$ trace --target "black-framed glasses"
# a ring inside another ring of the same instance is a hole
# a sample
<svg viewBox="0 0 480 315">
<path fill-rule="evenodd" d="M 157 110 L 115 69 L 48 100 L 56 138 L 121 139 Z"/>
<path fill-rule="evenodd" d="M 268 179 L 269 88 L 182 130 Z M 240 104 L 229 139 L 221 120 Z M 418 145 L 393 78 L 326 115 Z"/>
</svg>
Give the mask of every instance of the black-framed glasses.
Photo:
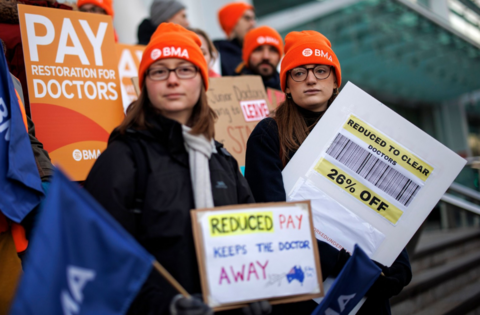
<svg viewBox="0 0 480 315">
<path fill-rule="evenodd" d="M 323 80 L 328 78 L 330 75 L 332 71 L 333 66 L 323 65 L 318 65 L 312 68 L 301 67 L 297 67 L 289 71 L 290 75 L 293 80 L 297 82 L 301 82 L 305 80 L 308 76 L 309 71 L 311 70 L 316 78 L 319 80 Z"/>
<path fill-rule="evenodd" d="M 148 70 L 147 75 L 150 79 L 156 81 L 160 81 L 168 79 L 170 72 L 175 72 L 178 79 L 189 79 L 194 78 L 198 71 L 198 69 L 196 66 L 190 65 L 182 65 L 172 69 L 165 67 L 153 67 Z"/>
</svg>

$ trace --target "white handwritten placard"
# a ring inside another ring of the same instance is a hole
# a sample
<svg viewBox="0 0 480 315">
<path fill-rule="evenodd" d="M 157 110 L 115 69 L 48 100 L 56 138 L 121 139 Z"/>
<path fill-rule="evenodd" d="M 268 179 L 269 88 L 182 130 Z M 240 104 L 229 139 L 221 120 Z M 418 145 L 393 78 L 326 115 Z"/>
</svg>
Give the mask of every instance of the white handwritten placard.
<svg viewBox="0 0 480 315">
<path fill-rule="evenodd" d="M 273 203 L 222 207 L 209 209 L 192 210 L 192 220 L 203 291 L 205 302 L 216 310 L 239 307 L 248 302 L 269 299 L 271 304 L 275 304 L 306 300 L 323 295 L 323 290 L 319 256 L 313 229 L 310 201 L 288 203 Z"/>
</svg>

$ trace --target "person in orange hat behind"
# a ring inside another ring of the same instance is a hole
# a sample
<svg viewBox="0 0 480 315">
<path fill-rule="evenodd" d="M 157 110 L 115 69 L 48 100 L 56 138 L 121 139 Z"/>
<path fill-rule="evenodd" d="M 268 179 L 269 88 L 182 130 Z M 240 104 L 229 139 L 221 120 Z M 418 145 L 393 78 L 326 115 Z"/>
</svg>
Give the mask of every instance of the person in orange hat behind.
<svg viewBox="0 0 480 315">
<path fill-rule="evenodd" d="M 190 210 L 217 206 L 250 203 L 254 202 L 248 185 L 240 172 L 236 160 L 214 138 L 214 124 L 217 116 L 208 103 L 206 92 L 209 84 L 207 63 L 201 50 L 201 40 L 195 33 L 173 23 L 161 23 L 144 51 L 139 68 L 138 76 L 141 92 L 138 100 L 131 104 L 123 121 L 111 134 L 107 148 L 97 160 L 89 173 L 84 187 L 109 213 L 151 253 L 189 293 L 201 293 L 200 279 L 191 222 Z M 197 298 L 188 299 L 177 295 L 176 290 L 161 277 L 159 273 L 153 270 L 130 307 L 129 314 L 167 314 L 200 315 L 213 314 L 212 310 Z M 263 301 L 252 305 L 252 315 L 267 315 L 271 309 L 268 302 Z"/>
<path fill-rule="evenodd" d="M 256 23 L 256 19 L 253 5 L 242 2 L 234 2 L 226 5 L 221 8 L 218 13 L 219 23 L 227 36 L 227 40 L 218 40 L 214 41 L 215 46 L 220 54 L 221 70 L 223 76 L 231 76 L 235 75 L 235 69 L 242 61 L 242 48 L 244 43 L 244 39 L 247 32 L 255 27 Z"/>
<path fill-rule="evenodd" d="M 237 66 L 235 73 L 238 75 L 261 75 L 265 88 L 269 87 L 274 89 L 281 90 L 279 74 L 276 69 L 283 54 L 283 40 L 278 32 L 272 28 L 267 26 L 262 26 L 249 31 L 246 35 L 244 40 L 244 44 L 242 52 L 242 56 L 243 62 Z"/>
<path fill-rule="evenodd" d="M 280 81 L 281 89 L 286 95 L 286 100 L 277 108 L 274 117 L 266 118 L 259 122 L 251 134 L 247 142 L 245 175 L 256 201 L 263 202 L 286 201 L 286 195 L 283 182 L 282 171 L 338 95 L 342 80 L 340 63 L 329 40 L 321 33 L 314 31 L 290 32 L 285 39 L 285 55 L 281 63 Z M 412 273 L 407 251 L 403 250 L 391 267 L 381 266 L 383 273 L 376 281 L 367 293 L 367 299 L 357 314 L 390 314 L 389 298 L 400 293 L 403 288 L 411 281 Z M 317 240 L 319 251 L 322 258 L 322 275 L 324 279 L 329 276 L 336 277 L 350 256 L 344 249 L 340 251 L 326 243 Z M 275 306 L 272 314 L 311 314 L 317 305 L 312 300 L 298 303 L 283 304 L 279 310 Z"/>
<path fill-rule="evenodd" d="M 78 0 L 77 2 L 77 6 L 79 10 L 79 11 L 84 12 L 100 14 L 108 15 L 112 17 L 113 20 L 114 16 L 114 13 L 112 0 Z M 115 42 L 118 42 L 118 35 L 114 29 L 114 34 Z"/>
</svg>

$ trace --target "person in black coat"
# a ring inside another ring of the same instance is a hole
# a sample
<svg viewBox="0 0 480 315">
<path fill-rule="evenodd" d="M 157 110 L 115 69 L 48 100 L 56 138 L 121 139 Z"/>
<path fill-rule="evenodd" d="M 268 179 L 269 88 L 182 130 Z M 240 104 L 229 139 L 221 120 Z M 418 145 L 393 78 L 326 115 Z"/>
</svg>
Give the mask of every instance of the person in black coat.
<svg viewBox="0 0 480 315">
<path fill-rule="evenodd" d="M 219 22 L 222 28 L 226 34 L 228 39 L 224 40 L 215 40 L 214 44 L 220 55 L 221 71 L 221 76 L 234 76 L 236 67 L 242 62 L 242 50 L 244 38 L 247 32 L 255 27 L 256 23 L 254 9 L 252 5 L 242 2 L 233 2 L 222 7 L 218 12 Z"/>
<path fill-rule="evenodd" d="M 253 131 L 247 142 L 245 175 L 257 202 L 286 201 L 286 196 L 282 175 L 282 171 L 311 131 L 321 118 L 338 93 L 338 89 L 341 83 L 341 73 L 340 64 L 332 49 L 329 40 L 320 33 L 313 31 L 303 31 L 289 33 L 285 40 L 285 55 L 282 61 L 280 78 L 282 90 L 286 93 L 286 101 L 277 108 L 274 118 L 267 118 L 261 121 Z M 407 251 L 403 250 L 390 268 L 379 264 L 383 273 L 369 290 L 366 301 L 357 314 L 390 314 L 389 298 L 399 293 L 411 280 L 412 274 Z M 325 242 L 317 241 L 320 253 L 323 277 L 336 276 L 350 257 L 343 248 L 340 252 Z M 273 308 L 273 314 L 311 314 L 317 305 L 313 300 L 308 302 L 293 303 Z"/>
<path fill-rule="evenodd" d="M 208 87 L 208 67 L 200 48 L 201 42 L 196 34 L 172 23 L 162 23 L 144 52 L 139 69 L 139 84 L 142 90 L 139 99 L 131 104 L 121 125 L 111 134 L 107 148 L 97 160 L 88 176 L 84 187 L 130 234 L 170 272 L 173 277 L 190 293 L 201 293 L 201 288 L 190 214 L 190 209 L 250 203 L 255 202 L 247 183 L 240 173 L 236 160 L 219 143 L 214 141 L 214 121 L 216 114 L 208 105 L 205 91 Z M 197 298 L 191 299 L 177 297 L 176 291 L 154 269 L 129 308 L 129 314 L 212 314 L 212 310 Z M 269 314 L 269 303 L 257 302 L 256 307 L 261 306 L 262 311 L 254 314 Z"/>
<path fill-rule="evenodd" d="M 281 90 L 279 75 L 277 67 L 283 54 L 283 40 L 279 33 L 271 27 L 266 26 L 262 26 L 249 31 L 246 35 L 244 40 L 244 44 L 242 52 L 242 56 L 243 62 L 237 66 L 235 71 L 236 75 L 260 75 L 264 84 L 265 88 L 269 87 L 277 90 Z"/>
</svg>

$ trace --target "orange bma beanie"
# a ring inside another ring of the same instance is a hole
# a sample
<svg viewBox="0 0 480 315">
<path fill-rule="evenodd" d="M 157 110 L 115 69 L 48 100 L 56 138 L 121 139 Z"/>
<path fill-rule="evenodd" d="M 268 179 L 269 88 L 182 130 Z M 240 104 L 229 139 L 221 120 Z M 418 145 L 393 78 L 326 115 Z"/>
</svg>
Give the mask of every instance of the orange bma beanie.
<svg viewBox="0 0 480 315">
<path fill-rule="evenodd" d="M 262 45 L 270 45 L 276 48 L 281 57 L 283 54 L 283 40 L 279 33 L 274 29 L 270 27 L 266 26 L 262 26 L 251 30 L 245 35 L 244 44 L 242 54 L 242 58 L 244 62 L 247 67 L 249 66 L 249 59 L 252 52 L 258 47 Z"/>
<path fill-rule="evenodd" d="M 221 8 L 218 13 L 219 22 L 226 35 L 229 36 L 235 26 L 246 10 L 254 10 L 253 6 L 247 3 L 241 2 L 236 2 L 225 5 Z"/>
<path fill-rule="evenodd" d="M 139 68 L 139 72 L 138 76 L 140 89 L 142 88 L 147 70 L 151 64 L 158 60 L 172 58 L 182 59 L 190 62 L 198 67 L 202 76 L 204 85 L 206 91 L 208 88 L 208 66 L 201 50 L 201 39 L 194 33 L 177 24 L 171 23 L 161 23 L 152 36 L 150 41 L 144 51 Z"/>
<path fill-rule="evenodd" d="M 331 48 L 331 43 L 325 36 L 318 32 L 314 31 L 303 31 L 299 32 L 290 32 L 285 39 L 285 55 L 281 64 L 280 80 L 282 91 L 286 90 L 287 72 L 292 69 L 299 66 L 311 64 L 317 64 L 330 65 L 334 67 L 338 86 L 340 87 L 341 83 L 341 71 L 340 64 L 337 57 Z"/>
<path fill-rule="evenodd" d="M 112 16 L 112 18 L 114 17 L 114 13 L 112 0 L 78 0 L 77 3 L 77 7 L 79 8 L 85 4 L 91 4 L 100 7 L 105 10 L 108 15 Z"/>
</svg>

